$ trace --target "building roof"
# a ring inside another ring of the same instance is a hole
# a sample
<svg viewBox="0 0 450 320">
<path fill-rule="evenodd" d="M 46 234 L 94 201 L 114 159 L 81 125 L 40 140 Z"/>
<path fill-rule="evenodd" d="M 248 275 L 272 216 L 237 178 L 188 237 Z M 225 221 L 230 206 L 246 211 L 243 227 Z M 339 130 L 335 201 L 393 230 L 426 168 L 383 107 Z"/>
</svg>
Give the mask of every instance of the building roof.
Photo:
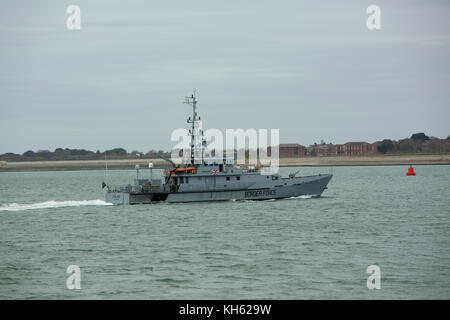
<svg viewBox="0 0 450 320">
<path fill-rule="evenodd" d="M 347 145 L 355 145 L 366 144 L 370 144 L 367 142 L 361 141 L 363 142 L 348 142 L 344 144 Z"/>
<path fill-rule="evenodd" d="M 305 147 L 299 144 L 293 143 L 286 143 L 284 144 L 279 144 L 279 147 L 299 147 L 303 148 Z"/>
</svg>

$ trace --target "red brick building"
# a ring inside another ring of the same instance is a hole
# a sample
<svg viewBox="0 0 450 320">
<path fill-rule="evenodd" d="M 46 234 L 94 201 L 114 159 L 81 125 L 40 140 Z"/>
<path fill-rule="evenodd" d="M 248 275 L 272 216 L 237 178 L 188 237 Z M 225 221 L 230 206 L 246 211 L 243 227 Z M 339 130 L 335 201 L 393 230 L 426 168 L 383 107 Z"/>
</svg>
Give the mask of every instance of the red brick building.
<svg viewBox="0 0 450 320">
<path fill-rule="evenodd" d="M 339 155 L 343 155 L 345 154 L 344 145 L 340 144 L 339 145 L 335 145 L 335 154 L 339 156 Z"/>
<path fill-rule="evenodd" d="M 336 155 L 336 149 L 335 145 L 331 144 L 332 143 L 328 144 L 322 143 L 324 144 L 318 144 L 310 145 L 307 149 L 307 151 L 308 155 L 315 156 L 332 156 Z"/>
<path fill-rule="evenodd" d="M 299 144 L 280 144 L 279 147 L 279 156 L 280 158 L 297 157 L 302 157 L 306 156 L 307 152 L 307 148 Z M 268 154 L 271 155 L 271 149 L 269 145 L 268 150 Z"/>
<path fill-rule="evenodd" d="M 376 153 L 376 145 L 374 144 L 370 144 L 366 142 L 348 142 L 343 145 L 343 155 L 349 156 L 358 155 L 371 155 Z"/>
</svg>

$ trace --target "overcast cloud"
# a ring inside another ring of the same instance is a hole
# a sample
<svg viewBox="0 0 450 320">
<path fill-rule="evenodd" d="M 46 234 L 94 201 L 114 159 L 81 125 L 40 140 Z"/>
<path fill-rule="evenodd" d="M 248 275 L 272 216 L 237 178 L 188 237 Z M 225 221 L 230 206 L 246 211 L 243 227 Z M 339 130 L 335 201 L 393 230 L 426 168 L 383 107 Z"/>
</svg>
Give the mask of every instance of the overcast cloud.
<svg viewBox="0 0 450 320">
<path fill-rule="evenodd" d="M 1 1 L 0 10 L 0 153 L 66 147 L 96 150 L 117 147 L 146 152 L 151 149 L 169 150 L 175 144 L 169 140 L 172 130 L 183 126 L 190 110 L 181 101 L 197 87 L 200 111 L 205 128 L 280 128 L 280 142 L 308 144 L 323 140 L 327 142 L 374 141 L 386 138 L 401 139 L 417 131 L 443 138 L 450 134 L 450 54 L 450 1 L 195 1 L 80 1 L 14 1 Z M 382 31 L 369 31 L 366 27 L 366 7 L 372 3 L 381 7 Z M 66 27 L 66 9 L 71 3 L 81 7 L 81 31 L 69 31 Z"/>
</svg>

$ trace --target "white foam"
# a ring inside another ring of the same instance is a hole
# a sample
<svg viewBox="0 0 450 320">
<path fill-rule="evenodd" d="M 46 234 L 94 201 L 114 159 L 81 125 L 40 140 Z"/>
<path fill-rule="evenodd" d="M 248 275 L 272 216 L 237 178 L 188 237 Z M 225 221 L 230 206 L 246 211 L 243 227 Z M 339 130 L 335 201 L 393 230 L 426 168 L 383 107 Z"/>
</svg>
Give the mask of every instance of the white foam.
<svg viewBox="0 0 450 320">
<path fill-rule="evenodd" d="M 314 195 L 301 195 L 299 196 L 291 197 L 288 199 L 310 199 L 314 197 Z"/>
<path fill-rule="evenodd" d="M 92 200 L 70 201 L 49 201 L 37 203 L 29 204 L 20 204 L 14 203 L 2 205 L 0 207 L 0 211 L 16 211 L 29 210 L 51 208 L 71 207 L 84 206 L 99 206 L 114 205 L 98 199 L 96 200 Z"/>
</svg>

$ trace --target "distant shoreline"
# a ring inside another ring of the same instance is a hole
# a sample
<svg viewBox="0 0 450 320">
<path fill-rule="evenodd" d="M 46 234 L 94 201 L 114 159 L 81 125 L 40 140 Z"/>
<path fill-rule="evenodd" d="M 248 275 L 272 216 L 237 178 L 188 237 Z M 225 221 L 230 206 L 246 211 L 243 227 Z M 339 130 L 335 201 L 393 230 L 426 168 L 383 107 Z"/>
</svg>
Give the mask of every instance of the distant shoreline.
<svg viewBox="0 0 450 320">
<path fill-rule="evenodd" d="M 345 156 L 319 157 L 280 158 L 280 167 L 311 167 L 334 166 L 374 166 L 397 165 L 450 165 L 450 154 L 428 155 L 414 155 L 388 155 L 366 156 L 355 156 L 351 157 Z M 19 162 L 12 162 L 0 161 L 0 172 L 43 171 L 58 171 L 81 170 L 102 170 L 106 168 L 105 160 L 69 160 L 67 161 L 41 161 Z M 161 159 L 123 159 L 121 160 L 108 160 L 107 165 L 109 170 L 120 169 L 133 169 L 138 163 L 142 169 L 148 169 L 148 163 L 152 162 L 155 169 L 168 168 L 167 162 Z"/>
</svg>

